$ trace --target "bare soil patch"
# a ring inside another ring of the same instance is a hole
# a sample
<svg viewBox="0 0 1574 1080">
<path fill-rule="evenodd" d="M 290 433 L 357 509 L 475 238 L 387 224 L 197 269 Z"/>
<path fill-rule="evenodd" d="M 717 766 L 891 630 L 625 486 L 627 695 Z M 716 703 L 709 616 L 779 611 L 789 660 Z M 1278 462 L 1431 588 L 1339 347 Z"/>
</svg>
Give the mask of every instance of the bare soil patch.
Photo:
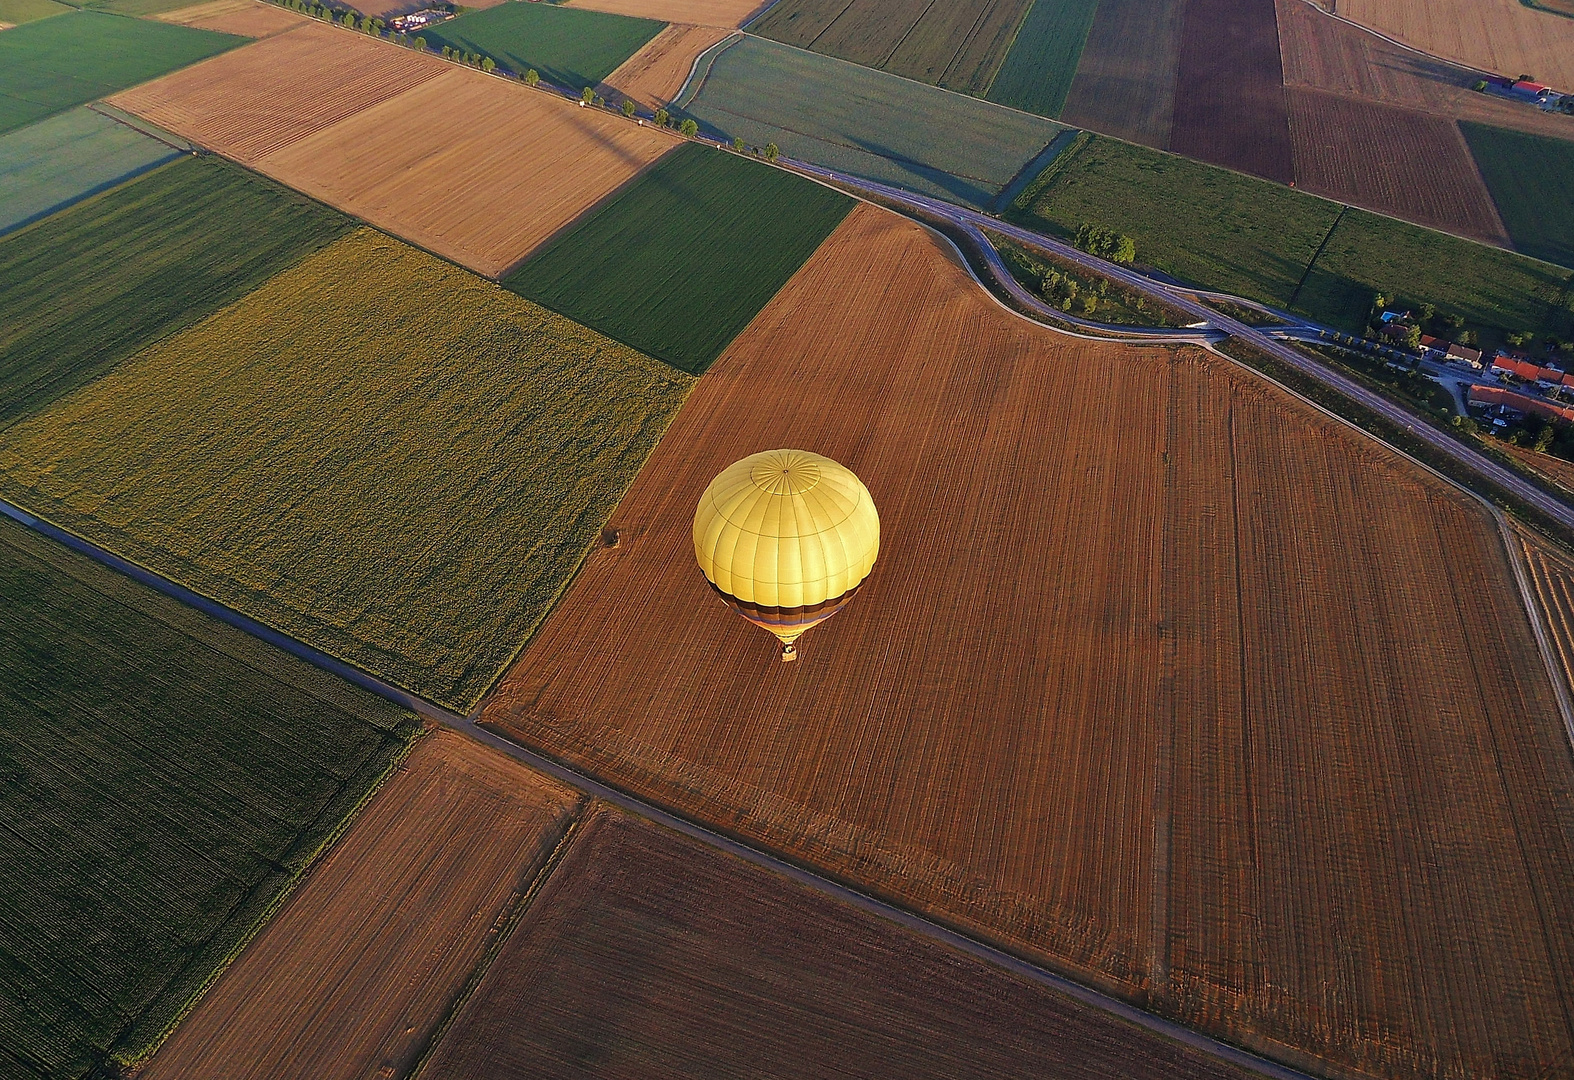
<svg viewBox="0 0 1574 1080">
<path fill-rule="evenodd" d="M 1557 660 L 1567 684 L 1574 686 L 1574 555 L 1529 530 L 1521 528 L 1517 532 L 1522 548 L 1523 556 Z"/>
<path fill-rule="evenodd" d="M 579 108 L 553 95 L 508 83 L 468 69 L 451 66 L 440 77 L 256 162 L 260 171 L 487 276 L 497 276 L 679 143 L 671 136 L 597 109 Z M 403 124 L 404 117 L 462 116 L 463 123 Z"/>
<path fill-rule="evenodd" d="M 1363 29 L 1330 17 L 1307 0 L 1277 0 L 1284 80 L 1287 88 L 1304 87 L 1337 93 L 1457 119 L 1466 119 L 1553 137 L 1574 138 L 1574 119 L 1548 113 L 1470 90 L 1479 77 L 1469 69 L 1404 48 Z"/>
<path fill-rule="evenodd" d="M 659 19 L 673 23 L 728 28 L 738 27 L 764 5 L 765 0 L 569 0 L 564 6 L 594 10 L 634 17 Z"/>
<path fill-rule="evenodd" d="M 263 38 L 295 28 L 308 21 L 307 17 L 289 9 L 256 0 L 210 0 L 210 1 L 153 16 L 160 20 L 204 29 L 256 38 Z"/>
<path fill-rule="evenodd" d="M 578 810 L 578 794 L 456 733 L 431 731 L 269 925 L 208 992 L 139 1076 L 147 1080 L 212 1078 L 230 1080 L 343 1080 L 407 1074 L 524 891 Z"/>
<path fill-rule="evenodd" d="M 1511 246 L 1490 194 L 1455 122 L 1447 118 L 1310 90 L 1288 90 L 1297 184 L 1307 191 L 1502 247 Z"/>
<path fill-rule="evenodd" d="M 608 77 L 604 85 L 615 94 L 602 91 L 611 101 L 617 98 L 631 99 L 643 108 L 652 109 L 669 104 L 681 90 L 698 56 L 731 32 L 719 27 L 673 24 L 666 28 Z"/>
<path fill-rule="evenodd" d="M 1274 0 L 1184 0 L 1170 149 L 1194 158 L 1286 183 L 1293 180 L 1293 164 Z"/>
<path fill-rule="evenodd" d="M 1493 521 L 1474 501 L 1227 363 L 1193 350 L 1139 349 L 1066 339 L 1001 312 L 929 233 L 879 210 L 860 206 L 710 370 L 610 521 L 621 543 L 597 552 L 484 709 L 484 722 L 653 797 L 1052 963 L 1186 1022 L 1292 1060 L 1390 1073 L 1415 1070 L 1512 1075 L 1574 1051 L 1566 1013 L 1574 962 L 1574 913 L 1557 901 L 1574 889 L 1574 768 Z M 700 491 L 730 461 L 772 446 L 804 446 L 843 461 L 867 483 L 882 513 L 882 560 L 851 606 L 805 638 L 799 663 L 780 665 L 767 638 L 717 603 L 692 562 L 691 518 Z"/>
<path fill-rule="evenodd" d="M 1163 150 L 1169 147 L 1179 60 L 1180 35 L 1184 0 L 1101 0 L 1060 120 Z"/>
<path fill-rule="evenodd" d="M 1487 71 L 1510 76 L 1526 74 L 1566 91 L 1574 91 L 1574 19 L 1529 7 L 1518 0 L 1337 0 L 1334 10 L 1342 17 L 1372 28 L 1423 51 Z"/>
<path fill-rule="evenodd" d="M 1035 1075 L 1080 1080 L 1111 1076 L 1221 1080 L 1246 1074 L 791 881 L 649 822 L 597 806 L 446 1036 L 422 1077 L 497 1080 L 528 1077 L 767 1076 L 789 1080 L 856 1077 L 928 1080 Z"/>
<path fill-rule="evenodd" d="M 112 96 L 108 102 L 237 161 L 254 167 L 261 158 L 299 141 L 365 109 L 453 69 L 450 64 L 364 36 L 313 22 Z"/>
</svg>

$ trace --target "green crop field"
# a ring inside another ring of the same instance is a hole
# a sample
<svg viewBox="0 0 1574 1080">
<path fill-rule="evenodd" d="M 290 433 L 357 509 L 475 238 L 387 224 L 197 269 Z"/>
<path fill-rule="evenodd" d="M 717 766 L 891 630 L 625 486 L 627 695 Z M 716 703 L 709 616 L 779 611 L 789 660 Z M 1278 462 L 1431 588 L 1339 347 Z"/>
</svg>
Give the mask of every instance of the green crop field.
<svg viewBox="0 0 1574 1080">
<path fill-rule="evenodd" d="M 1574 268 L 1574 141 L 1548 138 L 1462 121 L 1460 126 L 1516 249 L 1534 257 Z"/>
<path fill-rule="evenodd" d="M 142 1056 L 211 975 L 222 966 L 399 755 L 417 728 L 408 714 L 4 519 L 0 519 L 0 765 L 6 782 L 0 820 L 0 1074 L 15 1080 L 63 1080 L 118 1074 L 104 1065 Z"/>
<path fill-rule="evenodd" d="M 50 0 L 0 0 L 0 23 L 6 23 L 12 26 L 72 11 L 72 7 Z"/>
<path fill-rule="evenodd" d="M 194 323 L 353 227 L 351 220 L 271 182 L 214 158 L 185 158 L 0 240 L 0 430 L 102 374 L 148 343 Z"/>
<path fill-rule="evenodd" d="M 180 9 L 202 0 L 93 0 L 83 6 L 93 10 L 111 12 L 124 15 L 142 17 Z"/>
<path fill-rule="evenodd" d="M 1574 312 L 1571 308 L 1571 271 L 1509 252 L 1352 208 L 1344 213 L 1308 274 L 1293 308 L 1326 323 L 1357 333 L 1363 328 L 1376 292 L 1412 303 L 1432 303 L 1439 312 L 1459 313 L 1469 325 L 1511 331 L 1524 330 L 1566 338 L 1574 335 Z"/>
<path fill-rule="evenodd" d="M 504 282 L 510 289 L 685 371 L 700 374 L 725 349 L 854 206 L 852 199 L 801 177 L 692 142 L 664 157 L 622 195 L 541 250 Z"/>
<path fill-rule="evenodd" d="M 0 34 L 0 134 L 245 43 L 250 39 L 181 26 L 90 11 L 76 11 L 56 17 L 33 21 Z"/>
<path fill-rule="evenodd" d="M 979 208 L 986 207 L 1000 190 L 1065 128 L 1054 122 L 839 60 L 748 36 L 717 55 L 698 92 L 683 108 L 708 129 L 759 147 L 774 142 L 787 156 Z"/>
<path fill-rule="evenodd" d="M 546 614 L 692 386 L 693 379 L 440 259 L 362 229 L 317 252 L 196 326 L 157 344 L 52 407 L 0 433 L 0 493 L 33 511 L 276 628 L 438 703 L 467 712 Z"/>
<path fill-rule="evenodd" d="M 0 236 L 179 156 L 177 150 L 83 106 L 0 136 Z"/>
<path fill-rule="evenodd" d="M 423 32 L 431 48 L 438 49 L 445 45 L 490 57 L 502 67 L 519 75 L 533 68 L 546 82 L 576 91 L 585 86 L 596 86 L 665 27 L 665 22 L 512 0 L 493 7 L 468 13 Z"/>
<path fill-rule="evenodd" d="M 1288 303 L 1309 263 L 1339 215 L 1340 205 L 1275 184 L 1117 140 L 1094 136 L 1058 155 L 1050 164 L 1047 183 L 1030 185 L 1004 215 L 1015 223 L 1063 237 L 1071 235 L 1083 221 L 1111 228 L 1137 239 L 1138 261 L 1194 285 L 1224 291 L 1281 307 Z"/>
<path fill-rule="evenodd" d="M 1048 117 L 1058 117 L 1063 109 L 1098 7 L 1098 0 L 1035 0 L 1018 32 L 1011 48 L 988 90 L 988 100 Z"/>
</svg>

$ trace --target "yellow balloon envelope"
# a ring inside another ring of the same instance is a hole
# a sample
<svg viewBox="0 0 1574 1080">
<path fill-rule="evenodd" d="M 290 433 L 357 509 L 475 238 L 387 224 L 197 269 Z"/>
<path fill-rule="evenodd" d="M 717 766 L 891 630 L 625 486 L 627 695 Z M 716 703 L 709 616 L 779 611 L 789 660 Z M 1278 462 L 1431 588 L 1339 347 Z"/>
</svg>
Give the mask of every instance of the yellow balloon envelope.
<svg viewBox="0 0 1574 1080">
<path fill-rule="evenodd" d="M 714 479 L 703 494 L 695 515 L 693 534 L 697 560 L 704 575 L 728 605 L 781 640 L 783 661 L 796 659 L 795 639 L 845 606 L 871 571 L 879 549 L 879 517 L 868 490 L 853 472 L 829 458 L 802 450 L 783 449 L 760 452 L 734 463 Z"/>
</svg>

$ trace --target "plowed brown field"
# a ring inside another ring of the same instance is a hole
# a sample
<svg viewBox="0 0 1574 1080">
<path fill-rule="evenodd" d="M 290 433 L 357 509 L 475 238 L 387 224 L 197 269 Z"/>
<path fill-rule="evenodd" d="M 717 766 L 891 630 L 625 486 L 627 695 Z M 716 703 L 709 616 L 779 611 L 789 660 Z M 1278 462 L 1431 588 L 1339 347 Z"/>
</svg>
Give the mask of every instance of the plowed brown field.
<svg viewBox="0 0 1574 1080">
<path fill-rule="evenodd" d="M 767 1076 L 789 1080 L 849 1077 L 954 1080 L 1011 1076 L 1078 1078 L 1242 1078 L 1245 1073 L 949 949 L 896 925 L 659 826 L 604 808 L 589 813 L 570 849 L 441 1043 L 423 1077 L 498 1080 L 529 1077 Z"/>
<path fill-rule="evenodd" d="M 377 1076 L 403 1076 L 425 1048 L 489 945 L 578 810 L 577 794 L 456 733 L 430 732 L 342 839 L 262 933 L 209 991 L 140 1075 L 147 1080 L 349 1080 Z"/>
<path fill-rule="evenodd" d="M 1522 529 L 1518 533 L 1526 566 L 1559 664 L 1567 684 L 1574 687 L 1574 557 L 1544 538 Z"/>
<path fill-rule="evenodd" d="M 1511 244 L 1489 193 L 1456 123 L 1447 118 L 1311 90 L 1288 90 L 1297 184 L 1305 189 L 1345 202 L 1507 248 Z"/>
<path fill-rule="evenodd" d="M 1174 107 L 1184 0 L 1101 0 L 1060 119 L 1065 122 L 1164 150 L 1169 146 Z"/>
<path fill-rule="evenodd" d="M 580 109 L 566 101 L 369 38 L 313 24 L 226 55 L 235 70 L 204 64 L 115 97 L 113 103 L 484 275 L 497 276 L 676 144 L 674 137 L 599 110 Z"/>
<path fill-rule="evenodd" d="M 1564 90 L 1574 90 L 1574 19 L 1530 8 L 1516 0 L 1337 0 L 1334 10 L 1343 17 L 1379 31 L 1416 48 L 1490 72 L 1511 76 L 1526 74 Z"/>
<path fill-rule="evenodd" d="M 445 62 L 341 29 L 313 22 L 109 97 L 110 103 L 237 161 L 253 166 L 263 157 L 452 69 Z"/>
<path fill-rule="evenodd" d="M 594 10 L 635 17 L 658 19 L 670 22 L 714 27 L 733 28 L 741 25 L 766 4 L 769 0 L 569 0 L 564 6 Z"/>
<path fill-rule="evenodd" d="M 698 55 L 727 36 L 730 31 L 715 27 L 674 24 L 666 28 L 606 78 L 606 85 L 620 97 L 631 99 L 644 108 L 651 109 L 670 103 L 682 88 Z M 615 96 L 602 90 L 611 101 Z"/>
<path fill-rule="evenodd" d="M 1293 166 L 1274 0 L 1184 0 L 1170 149 L 1194 158 L 1286 183 L 1293 179 Z"/>
<path fill-rule="evenodd" d="M 1433 115 L 1469 120 L 1568 139 L 1574 121 L 1470 90 L 1478 76 L 1463 68 L 1418 54 L 1350 24 L 1333 19 L 1305 0 L 1277 0 L 1285 85 L 1324 90 L 1422 111 Z"/>
<path fill-rule="evenodd" d="M 1511 456 L 1521 464 L 1544 477 L 1568 492 L 1574 495 L 1574 462 L 1570 462 L 1546 453 L 1540 453 L 1528 448 L 1511 446 L 1501 442 L 1495 442 L 1495 447 Z"/>
<path fill-rule="evenodd" d="M 622 542 L 592 555 L 558 609 L 484 709 L 484 722 L 673 805 L 1061 966 L 1166 1013 L 1271 1052 L 1386 1073 L 1437 1062 L 1440 1072 L 1516 1075 L 1574 1052 L 1567 1019 L 1574 933 L 1574 778 L 1552 698 L 1491 517 L 1453 489 L 1215 357 L 1070 340 L 1002 313 L 927 232 L 865 206 L 844 223 L 702 380 L 611 521 Z M 769 639 L 718 604 L 693 565 L 690 519 L 701 490 L 726 463 L 773 446 L 805 446 L 845 462 L 865 480 L 882 512 L 882 559 L 850 608 L 806 637 L 799 663 L 778 664 Z"/>
<path fill-rule="evenodd" d="M 286 8 L 256 0 L 213 0 L 207 2 L 153 16 L 159 20 L 204 29 L 256 38 L 267 37 L 302 25 L 308 17 Z"/>
<path fill-rule="evenodd" d="M 579 108 L 553 95 L 510 84 L 469 69 L 451 66 L 440 77 L 257 161 L 256 168 L 281 181 L 485 275 L 499 276 L 543 241 L 628 181 L 678 142 L 653 127 L 641 127 L 605 111 Z M 407 117 L 461 117 L 463 122 L 406 123 Z"/>
</svg>

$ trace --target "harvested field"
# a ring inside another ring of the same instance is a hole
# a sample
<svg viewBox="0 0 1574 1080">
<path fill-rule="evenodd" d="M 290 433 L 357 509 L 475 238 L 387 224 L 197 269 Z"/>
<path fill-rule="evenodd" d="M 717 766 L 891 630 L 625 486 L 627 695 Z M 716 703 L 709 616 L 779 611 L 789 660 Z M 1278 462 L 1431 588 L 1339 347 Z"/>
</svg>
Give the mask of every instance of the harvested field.
<svg viewBox="0 0 1574 1080">
<path fill-rule="evenodd" d="M 460 734 L 438 728 L 426 735 L 361 816 L 138 1076 L 143 1080 L 356 1080 L 377 1076 L 406 1076 L 578 810 L 577 794 Z"/>
<path fill-rule="evenodd" d="M 988 100 L 1048 117 L 1060 117 L 1101 0 L 1044 0 L 1032 5 L 998 74 L 988 89 Z"/>
<path fill-rule="evenodd" d="M 505 285 L 522 295 L 689 373 L 702 373 L 779 290 L 855 205 L 850 197 L 793 174 L 691 142 L 666 157 L 614 201 L 564 234 L 510 276 Z"/>
<path fill-rule="evenodd" d="M 428 27 L 424 32 L 430 48 L 439 49 L 444 45 L 490 57 L 503 69 L 522 75 L 533 68 L 546 82 L 574 91 L 598 84 L 652 40 L 665 27 L 663 22 L 535 3 L 507 2 Z"/>
<path fill-rule="evenodd" d="M 665 29 L 608 77 L 601 91 L 610 101 L 630 99 L 643 108 L 652 110 L 668 104 L 677 96 L 700 54 L 726 37 L 730 31 L 718 27 L 672 24 Z"/>
<path fill-rule="evenodd" d="M 1292 308 L 1320 321 L 1358 334 L 1365 325 L 1375 292 L 1414 304 L 1431 303 L 1441 312 L 1457 312 L 1471 325 L 1566 338 L 1574 333 L 1574 276 L 1568 269 L 1352 208 L 1342 214 L 1296 294 Z"/>
<path fill-rule="evenodd" d="M 1011 221 L 1057 236 L 1072 236 L 1084 221 L 1135 237 L 1138 261 L 1184 281 L 1282 307 L 1289 302 L 1308 265 L 1339 216 L 1337 204 L 1274 184 L 1116 140 L 1095 136 L 1062 152 L 1049 166 L 1049 183 L 1034 182 L 1005 213 Z"/>
<path fill-rule="evenodd" d="M 1295 179 L 1274 0 L 1186 0 L 1182 20 L 1170 150 L 1201 160 L 1284 183 Z"/>
<path fill-rule="evenodd" d="M 218 61 L 197 65 L 112 97 L 110 103 L 217 152 L 249 165 L 422 83 L 455 69 L 444 61 L 312 21 L 286 33 L 262 40 Z"/>
<path fill-rule="evenodd" d="M 1493 448 L 1509 455 L 1519 463 L 1557 486 L 1570 495 L 1574 495 L 1574 463 L 1547 453 L 1541 453 L 1529 448 L 1510 445 L 1505 442 L 1493 442 Z"/>
<path fill-rule="evenodd" d="M 257 0 L 211 0 L 193 6 L 183 7 L 157 16 L 159 20 L 253 38 L 267 37 L 301 25 L 306 20 L 306 16 L 285 8 Z"/>
<path fill-rule="evenodd" d="M 751 33 L 962 93 L 983 95 L 991 88 L 1033 0 L 982 0 L 977 4 L 937 4 L 921 0 L 781 0 L 750 28 Z"/>
<path fill-rule="evenodd" d="M 1574 19 L 1530 7 L 1517 0 L 1338 0 L 1337 14 L 1375 29 L 1423 51 L 1486 71 L 1511 76 L 1525 74 L 1563 89 L 1574 89 Z"/>
<path fill-rule="evenodd" d="M 1244 1074 L 826 896 L 658 826 L 599 805 L 589 813 L 575 840 L 436 1052 L 423 1077 L 498 1080 L 529 1077 L 766 1076 L 788 1080 L 848 1077 L 926 1080 L 1036 1076 L 1081 1080 L 1119 1075 L 1137 1080 L 1238 1078 Z"/>
<path fill-rule="evenodd" d="M 248 296 L 6 431 L 0 441 L 0 489 L 6 497 L 209 596 L 434 702 L 466 712 L 552 605 L 691 386 L 690 378 L 455 267 L 369 230 L 359 230 L 277 275 Z"/>
<path fill-rule="evenodd" d="M 986 207 L 1013 177 L 1065 128 L 1054 122 L 852 64 L 750 36 L 723 50 L 715 59 L 697 95 L 682 107 L 709 129 L 760 147 L 775 142 L 784 155 L 979 208 Z"/>
<path fill-rule="evenodd" d="M 1525 1075 L 1574 1051 L 1566 1012 L 1574 963 L 1574 913 L 1557 901 L 1574 889 L 1574 765 L 1492 519 L 1472 500 L 1227 363 L 1191 350 L 1135 349 L 1067 339 L 1002 313 L 927 232 L 890 214 L 860 206 L 710 371 L 612 519 L 623 542 L 593 554 L 554 615 L 484 707 L 483 722 L 670 804 L 1053 963 L 1189 1023 L 1292 1060 L 1370 1071 Z M 809 446 L 857 470 L 881 507 L 882 560 L 853 605 L 808 636 L 798 664 L 777 664 L 770 640 L 717 603 L 691 562 L 693 501 L 719 468 L 753 450 Z"/>
<path fill-rule="evenodd" d="M 1572 137 L 1574 121 L 1469 89 L 1481 77 L 1472 70 L 1414 52 L 1353 25 L 1330 17 L 1306 0 L 1277 0 L 1285 85 L 1323 90 L 1449 117 L 1553 136 Z"/>
<path fill-rule="evenodd" d="M 12 1080 L 72 1080 L 145 1055 L 188 1001 L 247 937 L 393 762 L 416 729 L 413 718 L 369 695 L 6 520 L 0 519 L 0 699 L 5 702 L 0 754 L 5 762 L 6 796 L 0 803 L 0 1072 Z"/>
<path fill-rule="evenodd" d="M 565 7 L 598 11 L 638 18 L 654 19 L 677 24 L 697 25 L 718 28 L 734 28 L 739 26 L 763 6 L 764 0 L 568 0 Z"/>
<path fill-rule="evenodd" d="M 0 136 L 0 234 L 10 232 L 177 157 L 177 150 L 86 108 L 77 108 Z"/>
<path fill-rule="evenodd" d="M 1183 0 L 1100 0 L 1060 117 L 1065 122 L 1157 148 L 1168 149 L 1173 118 Z"/>
<path fill-rule="evenodd" d="M 92 381 L 146 346 L 190 326 L 251 291 L 274 274 L 343 235 L 354 223 L 325 207 L 220 160 L 185 158 L 0 241 L 0 430 Z"/>
<path fill-rule="evenodd" d="M 1517 251 L 1568 267 L 1574 267 L 1574 141 L 1547 138 L 1465 122 L 1460 127 Z"/>
<path fill-rule="evenodd" d="M 1509 238 L 1456 123 L 1446 118 L 1309 90 L 1289 90 L 1296 181 L 1301 188 L 1324 196 L 1495 245 L 1508 247 Z"/>
<path fill-rule="evenodd" d="M 506 83 L 473 70 L 450 65 L 439 77 L 253 162 L 255 167 L 283 182 L 487 276 L 497 276 L 634 177 L 639 170 L 679 144 L 671 136 L 600 110 L 580 109 L 557 97 Z M 464 118 L 464 124 L 401 125 L 402 117 L 446 113 Z"/>
<path fill-rule="evenodd" d="M 45 117 L 200 60 L 242 43 L 241 38 L 195 29 L 89 11 L 77 11 L 54 18 L 41 19 L 13 28 L 0 37 L 0 134 Z"/>
<path fill-rule="evenodd" d="M 1567 685 L 1574 686 L 1574 555 L 1528 529 L 1519 528 L 1516 532 L 1521 545 L 1522 554 L 1558 664 Z M 1557 462 L 1566 468 L 1569 463 Z"/>
</svg>

